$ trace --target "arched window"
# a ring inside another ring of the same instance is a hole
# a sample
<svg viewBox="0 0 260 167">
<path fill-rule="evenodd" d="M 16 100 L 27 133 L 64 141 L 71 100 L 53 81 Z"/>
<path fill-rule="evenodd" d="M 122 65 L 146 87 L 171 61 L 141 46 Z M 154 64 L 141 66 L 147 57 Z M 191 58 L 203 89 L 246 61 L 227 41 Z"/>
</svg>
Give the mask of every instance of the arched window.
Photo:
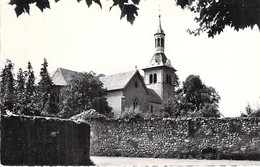
<svg viewBox="0 0 260 167">
<path fill-rule="evenodd" d="M 149 80 L 150 85 L 153 81 L 153 76 L 154 75 L 150 74 L 149 79 Z"/>
<path fill-rule="evenodd" d="M 169 80 L 168 74 L 166 74 L 166 84 L 168 84 Z"/>
<path fill-rule="evenodd" d="M 172 84 L 171 77 L 171 75 L 169 75 L 169 79 L 167 80 L 169 80 L 169 84 Z"/>
<path fill-rule="evenodd" d="M 154 83 L 157 83 L 157 74 L 154 74 Z"/>
<path fill-rule="evenodd" d="M 157 46 L 160 46 L 160 38 L 157 38 Z"/>
<path fill-rule="evenodd" d="M 135 88 L 138 88 L 138 82 L 136 81 L 134 82 Z"/>
<path fill-rule="evenodd" d="M 150 112 L 153 112 L 153 106 L 151 104 Z"/>
<path fill-rule="evenodd" d="M 137 99 L 135 98 L 133 102 L 133 108 L 135 109 L 137 107 L 138 103 L 137 104 Z"/>
</svg>

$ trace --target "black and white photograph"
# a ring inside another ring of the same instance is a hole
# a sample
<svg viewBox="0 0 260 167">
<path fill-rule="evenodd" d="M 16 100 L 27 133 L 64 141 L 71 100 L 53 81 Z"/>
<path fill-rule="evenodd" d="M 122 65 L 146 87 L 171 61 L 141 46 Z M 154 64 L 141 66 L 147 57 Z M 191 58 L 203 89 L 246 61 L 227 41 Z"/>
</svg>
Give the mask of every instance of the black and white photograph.
<svg viewBox="0 0 260 167">
<path fill-rule="evenodd" d="M 0 15 L 0 65 L 1 165 L 9 166 L 165 166 L 260 166 L 260 0 L 1 0 Z"/>
</svg>

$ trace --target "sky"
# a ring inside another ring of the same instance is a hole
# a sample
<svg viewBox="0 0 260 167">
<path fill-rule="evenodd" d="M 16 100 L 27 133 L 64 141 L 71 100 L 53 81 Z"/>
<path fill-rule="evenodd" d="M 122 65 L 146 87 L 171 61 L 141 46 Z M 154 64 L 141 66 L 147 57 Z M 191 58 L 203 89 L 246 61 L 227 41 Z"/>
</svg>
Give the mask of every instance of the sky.
<svg viewBox="0 0 260 167">
<path fill-rule="evenodd" d="M 226 117 L 235 117 L 240 116 L 240 112 L 244 111 L 245 105 L 250 104 L 253 108 L 260 107 L 260 35 L 259 30 L 256 26 L 252 29 L 248 28 L 244 30 L 236 31 L 228 27 L 219 35 L 213 38 L 208 38 L 206 33 L 199 36 L 195 36 L 187 34 L 187 29 L 194 29 L 198 26 L 193 20 L 195 15 L 189 11 L 176 6 L 174 0 L 150 0 L 148 1 L 142 0 L 139 6 L 139 14 L 132 26 L 124 17 L 121 21 L 119 7 L 115 7 L 109 12 L 109 7 L 113 4 L 109 1 L 103 1 L 103 6 L 102 11 L 96 3 L 88 8 L 84 1 L 79 3 L 75 0 L 63 0 L 57 3 L 51 0 L 51 9 L 46 9 L 43 13 L 35 6 L 32 4 L 30 14 L 23 14 L 17 18 L 14 10 L 14 6 L 8 4 L 9 0 L 1 0 L 1 43 L 0 68 L 4 67 L 6 59 L 10 59 L 15 65 L 14 73 L 16 74 L 19 68 L 26 70 L 27 62 L 31 62 L 37 78 L 39 79 L 39 72 L 44 58 L 46 58 L 49 64 L 48 70 L 51 74 L 59 67 L 82 72 L 93 71 L 97 73 L 102 73 L 106 75 L 134 70 L 136 65 L 141 74 L 143 68 L 147 67 L 154 53 L 154 35 L 158 26 L 159 3 L 160 8 L 162 27 L 166 35 L 165 40 L 165 54 L 177 71 L 180 81 L 183 81 L 191 74 L 199 75 L 204 83 L 208 86 L 214 87 L 221 97 L 219 108 L 220 112 Z"/>
</svg>

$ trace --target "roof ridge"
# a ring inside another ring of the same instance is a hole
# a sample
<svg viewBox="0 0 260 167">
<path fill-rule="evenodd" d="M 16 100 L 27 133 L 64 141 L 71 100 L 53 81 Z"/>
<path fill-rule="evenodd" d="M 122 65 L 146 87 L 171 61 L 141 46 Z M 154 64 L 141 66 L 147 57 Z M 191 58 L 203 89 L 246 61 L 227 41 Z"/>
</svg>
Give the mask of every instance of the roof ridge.
<svg viewBox="0 0 260 167">
<path fill-rule="evenodd" d="M 60 67 L 57 69 L 64 70 L 65 70 L 73 72 L 80 73 L 80 72 L 68 69 Z"/>
<path fill-rule="evenodd" d="M 130 73 L 130 72 L 134 72 L 135 74 L 136 70 L 131 70 L 133 71 L 129 71 L 117 73 L 103 76 L 104 77 L 100 77 L 100 78 L 112 76 L 123 74 Z"/>
</svg>

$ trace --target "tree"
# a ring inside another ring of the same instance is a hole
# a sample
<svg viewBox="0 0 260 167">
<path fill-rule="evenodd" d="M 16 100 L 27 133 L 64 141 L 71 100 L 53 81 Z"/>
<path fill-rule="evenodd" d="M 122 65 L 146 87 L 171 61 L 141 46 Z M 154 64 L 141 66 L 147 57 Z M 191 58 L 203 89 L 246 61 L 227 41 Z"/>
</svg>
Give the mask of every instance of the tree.
<svg viewBox="0 0 260 167">
<path fill-rule="evenodd" d="M 110 8 L 110 11 L 114 6 L 118 6 L 121 11 L 121 14 L 120 19 L 121 19 L 126 16 L 127 21 L 129 21 L 132 25 L 135 19 L 135 18 L 138 14 L 137 9 L 138 11 L 138 7 L 137 7 L 140 1 L 141 0 L 113 0 L 113 4 Z M 9 4 L 17 6 L 15 8 L 16 15 L 18 16 L 22 14 L 23 13 L 30 13 L 30 5 L 34 3 L 36 3 L 36 6 L 42 11 L 47 8 L 50 8 L 50 5 L 49 0 L 28 0 L 24 1 L 14 0 L 10 0 Z M 85 0 L 88 7 L 90 7 L 91 6 L 93 2 L 99 5 L 102 10 L 102 5 L 100 1 L 101 0 Z M 55 2 L 61 1 L 59 0 L 55 0 Z M 80 2 L 82 0 L 77 0 L 77 2 Z"/>
<path fill-rule="evenodd" d="M 217 34 L 221 34 L 226 26 L 232 27 L 236 30 L 243 29 L 247 27 L 253 28 L 254 25 L 257 25 L 260 30 L 260 0 L 176 0 L 176 5 L 181 6 L 182 9 L 186 8 L 193 12 L 199 15 L 193 19 L 200 25 L 195 31 L 188 30 L 191 34 L 198 35 L 202 32 L 207 32 L 209 37 L 213 37 Z M 138 7 L 140 0 L 112 0 L 113 4 L 110 9 L 111 10 L 113 6 L 118 6 L 121 11 L 121 19 L 126 16 L 127 21 L 129 21 L 132 25 L 135 19 L 138 14 Z M 36 6 L 42 11 L 46 8 L 50 8 L 49 0 L 28 0 L 24 1 L 14 0 L 10 0 L 10 5 L 16 5 L 15 11 L 18 16 L 25 12 L 30 13 L 30 6 L 32 3 L 36 3 Z M 86 0 L 86 4 L 90 7 L 93 2 L 98 4 L 102 8 L 101 0 Z M 57 2 L 61 0 L 54 0 Z M 76 0 L 79 2 L 82 0 Z"/>
<path fill-rule="evenodd" d="M 39 108 L 41 111 L 43 115 L 48 115 L 51 113 L 53 113 L 57 111 L 53 108 L 55 108 L 55 104 L 53 103 L 51 99 L 52 97 L 51 91 L 53 84 L 50 76 L 47 69 L 48 65 L 46 58 L 44 58 L 44 63 L 43 61 L 42 67 L 40 71 L 40 76 L 41 78 L 38 84 L 38 88 L 39 104 Z"/>
<path fill-rule="evenodd" d="M 170 99 L 165 102 L 162 110 L 168 113 L 173 117 L 220 117 L 221 114 L 218 110 L 218 105 L 220 98 L 220 97 L 213 87 L 209 87 L 204 84 L 201 80 L 199 76 L 195 75 L 189 75 L 183 83 L 181 88 L 180 86 L 176 91 L 176 98 L 174 99 Z"/>
<path fill-rule="evenodd" d="M 25 91 L 26 105 L 23 114 L 30 115 L 40 115 L 40 110 L 38 106 L 37 107 L 38 100 L 36 87 L 35 82 L 35 77 L 34 73 L 33 68 L 30 61 L 28 61 L 27 69 L 24 73 L 25 77 Z"/>
<path fill-rule="evenodd" d="M 25 83 L 25 77 L 22 69 L 20 67 L 17 74 L 17 77 L 15 91 L 16 97 L 15 101 L 16 105 L 14 111 L 15 113 L 19 114 L 24 113 L 24 111 L 26 107 L 27 103 L 26 105 L 26 100 Z"/>
<path fill-rule="evenodd" d="M 241 112 L 241 117 L 260 117 L 260 107 L 258 107 L 255 109 L 254 109 L 249 105 L 251 104 L 247 104 L 247 106 L 245 108 L 245 113 Z"/>
<path fill-rule="evenodd" d="M 233 27 L 235 31 L 249 27 L 253 28 L 256 24 L 260 30 L 260 0 L 177 0 L 177 5 L 179 5 L 183 8 L 187 8 L 191 11 L 200 15 L 194 19 L 199 25 L 197 29 L 193 31 L 188 30 L 192 34 L 198 35 L 202 32 L 207 32 L 208 37 L 213 37 L 217 34 L 220 34 L 224 29 L 227 26 Z"/>
<path fill-rule="evenodd" d="M 24 74 L 21 68 L 19 68 L 17 75 L 17 85 L 16 90 L 19 91 L 23 92 L 25 88 L 25 79 Z"/>
<path fill-rule="evenodd" d="M 61 91 L 61 103 L 60 105 L 61 109 L 60 116 L 63 117 L 68 118 L 74 115 L 78 114 L 82 112 L 90 109 L 94 109 L 101 114 L 103 114 L 110 117 L 111 115 L 111 108 L 109 107 L 105 97 L 104 97 L 106 94 L 106 90 L 102 88 L 104 84 L 100 81 L 99 81 L 98 77 L 94 76 L 96 74 L 90 73 L 80 73 L 79 75 L 75 76 L 74 77 L 70 83 L 70 85 L 66 87 L 63 87 Z"/>
<path fill-rule="evenodd" d="M 36 93 L 35 77 L 32 65 L 31 65 L 30 61 L 28 62 L 27 71 L 25 71 L 26 83 L 26 94 L 27 94 L 29 99 L 27 100 L 33 100 L 30 97 L 35 95 Z"/>
<path fill-rule="evenodd" d="M 6 112 L 4 111 L 8 110 L 12 112 L 13 112 L 14 106 L 15 106 L 14 83 L 14 76 L 13 72 L 14 64 L 11 62 L 12 61 L 7 59 L 6 62 L 5 66 L 0 75 L 1 79 L 0 86 L 0 92 L 1 94 L 0 99 L 0 103 L 1 111 Z"/>
</svg>

